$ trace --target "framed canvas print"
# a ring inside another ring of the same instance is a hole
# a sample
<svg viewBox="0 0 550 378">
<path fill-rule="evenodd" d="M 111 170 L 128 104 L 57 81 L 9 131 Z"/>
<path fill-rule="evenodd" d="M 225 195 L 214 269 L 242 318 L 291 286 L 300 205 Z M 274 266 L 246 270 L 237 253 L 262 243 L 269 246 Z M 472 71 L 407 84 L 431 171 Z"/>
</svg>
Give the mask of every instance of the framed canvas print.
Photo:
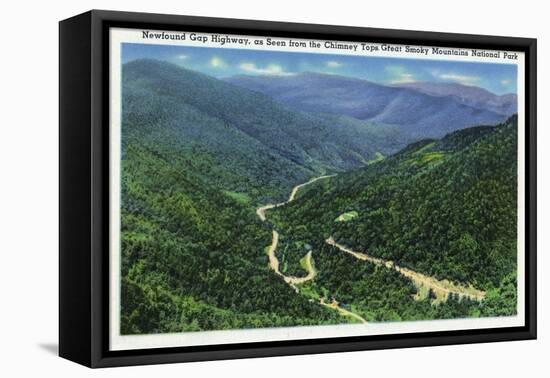
<svg viewBox="0 0 550 378">
<path fill-rule="evenodd" d="M 536 41 L 531 39 L 100 11 L 92 11 L 60 22 L 60 356 L 95 367 L 528 339 L 536 338 L 536 162 Z"/>
</svg>

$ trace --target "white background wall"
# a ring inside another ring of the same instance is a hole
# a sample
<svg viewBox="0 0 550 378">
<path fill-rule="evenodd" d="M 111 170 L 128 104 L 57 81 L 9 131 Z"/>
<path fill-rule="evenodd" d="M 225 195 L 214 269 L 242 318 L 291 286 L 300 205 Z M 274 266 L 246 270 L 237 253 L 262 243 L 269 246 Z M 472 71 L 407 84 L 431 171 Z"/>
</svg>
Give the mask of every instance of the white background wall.
<svg viewBox="0 0 550 378">
<path fill-rule="evenodd" d="M 396 376 L 446 377 L 483 376 L 513 377 L 530 374 L 539 378 L 549 371 L 550 331 L 543 317 L 548 314 L 549 301 L 543 297 L 547 292 L 550 273 L 549 259 L 545 255 L 549 243 L 546 216 L 550 212 L 548 196 L 549 180 L 548 173 L 550 133 L 547 128 L 548 114 L 544 105 L 548 103 L 550 26 L 543 1 L 507 1 L 489 2 L 465 0 L 450 2 L 436 1 L 361 1 L 301 2 L 294 0 L 260 1 L 229 0 L 173 1 L 130 0 L 126 1 L 84 0 L 68 2 L 7 0 L 1 4 L 0 65 L 0 88 L 2 95 L 0 114 L 0 376 L 7 377 L 52 375 L 73 377 L 88 376 L 176 377 L 217 376 L 263 377 Z M 91 8 L 286 21 L 533 37 L 539 38 L 539 119 L 539 340 L 535 341 L 317 355 L 110 369 L 95 372 L 56 357 L 57 340 L 58 156 L 57 98 L 58 32 L 57 22 Z"/>
</svg>

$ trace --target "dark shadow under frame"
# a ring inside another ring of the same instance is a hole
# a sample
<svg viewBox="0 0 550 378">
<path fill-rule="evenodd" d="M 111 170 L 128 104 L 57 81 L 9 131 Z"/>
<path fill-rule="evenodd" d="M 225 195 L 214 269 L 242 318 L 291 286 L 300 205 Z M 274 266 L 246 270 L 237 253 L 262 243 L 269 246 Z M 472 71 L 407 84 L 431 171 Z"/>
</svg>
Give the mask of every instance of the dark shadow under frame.
<svg viewBox="0 0 550 378">
<path fill-rule="evenodd" d="M 102 11 L 95 10 L 60 22 L 60 216 L 59 355 L 90 367 L 100 367 L 287 355 L 486 342 L 536 339 L 536 39 L 364 28 L 167 15 Z M 525 327 L 518 327 L 316 339 L 115 351 L 109 351 L 109 64 L 109 27 L 187 31 L 314 39 L 439 46 L 446 47 L 511 50 L 525 52 L 526 197 L 525 294 Z"/>
</svg>

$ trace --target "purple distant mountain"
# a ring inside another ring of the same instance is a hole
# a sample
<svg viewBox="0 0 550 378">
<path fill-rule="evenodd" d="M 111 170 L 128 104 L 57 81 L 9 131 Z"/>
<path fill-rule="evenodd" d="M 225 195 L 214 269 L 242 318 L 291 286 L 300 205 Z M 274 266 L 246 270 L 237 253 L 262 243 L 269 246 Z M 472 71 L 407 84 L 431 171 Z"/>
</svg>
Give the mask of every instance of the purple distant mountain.
<svg viewBox="0 0 550 378">
<path fill-rule="evenodd" d="M 342 76 L 312 73 L 303 73 L 289 76 L 234 76 L 224 80 L 228 82 L 269 96 L 292 109 L 316 113 L 332 113 L 375 122 L 381 124 L 388 124 L 396 126 L 403 132 L 416 138 L 433 137 L 440 137 L 451 131 L 481 124 L 496 124 L 505 120 L 515 109 L 511 106 L 496 106 L 499 111 L 493 109 L 494 98 L 480 96 L 481 90 L 474 96 L 469 97 L 469 91 L 457 91 L 452 95 L 430 94 L 428 89 L 390 86 L 386 86 L 363 80 Z M 509 109 L 505 113 L 502 109 Z"/>
<path fill-rule="evenodd" d="M 452 83 L 415 82 L 417 83 L 409 83 L 400 85 L 400 87 L 412 89 L 433 96 L 452 96 L 458 101 L 464 104 L 481 109 L 491 110 L 496 113 L 509 116 L 517 112 L 517 98 L 516 94 L 511 94 L 497 95 L 485 89 L 479 87 Z"/>
</svg>

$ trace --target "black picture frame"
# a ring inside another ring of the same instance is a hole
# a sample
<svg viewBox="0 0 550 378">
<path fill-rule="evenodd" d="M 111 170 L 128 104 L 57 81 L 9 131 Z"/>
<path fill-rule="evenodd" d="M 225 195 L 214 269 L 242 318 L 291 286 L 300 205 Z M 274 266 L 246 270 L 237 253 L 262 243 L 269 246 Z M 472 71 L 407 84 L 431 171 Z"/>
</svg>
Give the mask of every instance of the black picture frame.
<svg viewBox="0 0 550 378">
<path fill-rule="evenodd" d="M 59 204 L 59 355 L 89 367 L 98 367 L 289 355 L 486 342 L 535 339 L 537 326 L 536 307 L 536 112 L 536 39 L 396 30 L 275 22 L 92 10 L 60 22 L 59 53 L 59 146 Z M 112 351 L 108 349 L 109 300 L 108 259 L 109 243 L 109 109 L 108 30 L 114 26 L 145 29 L 176 30 L 283 37 L 379 42 L 509 50 L 524 52 L 526 57 L 525 86 L 526 219 L 525 307 L 526 323 L 523 327 L 484 329 L 289 341 Z"/>
</svg>

